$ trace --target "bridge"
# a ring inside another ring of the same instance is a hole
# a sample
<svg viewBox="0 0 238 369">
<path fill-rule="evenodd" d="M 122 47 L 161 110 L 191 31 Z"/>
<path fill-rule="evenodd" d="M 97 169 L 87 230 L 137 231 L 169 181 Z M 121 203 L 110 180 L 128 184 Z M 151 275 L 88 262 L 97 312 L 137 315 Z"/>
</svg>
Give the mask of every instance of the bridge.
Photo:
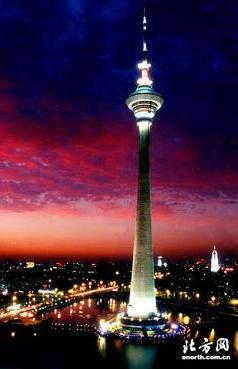
<svg viewBox="0 0 238 369">
<path fill-rule="evenodd" d="M 32 305 L 28 305 L 18 309 L 12 311 L 2 312 L 0 315 L 0 322 L 6 322 L 15 318 L 24 313 L 28 313 L 32 312 L 36 313 L 40 308 L 44 308 L 45 307 L 50 308 L 50 307 L 54 308 L 55 306 L 56 301 L 49 303 L 42 302 Z M 71 295 L 65 295 L 60 298 L 60 301 L 58 298 L 57 302 L 66 303 L 70 302 L 76 298 L 82 297 L 80 298 L 82 298 L 97 294 L 113 291 L 116 291 L 118 287 L 117 286 L 114 286 L 110 287 L 105 287 L 89 290 L 82 292 L 75 293 Z"/>
</svg>

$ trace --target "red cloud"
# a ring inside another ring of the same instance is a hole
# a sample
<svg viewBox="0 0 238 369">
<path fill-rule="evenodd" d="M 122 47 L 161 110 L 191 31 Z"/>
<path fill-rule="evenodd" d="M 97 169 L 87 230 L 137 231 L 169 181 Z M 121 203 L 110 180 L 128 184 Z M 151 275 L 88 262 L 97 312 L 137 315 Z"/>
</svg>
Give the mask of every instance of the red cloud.
<svg viewBox="0 0 238 369">
<path fill-rule="evenodd" d="M 50 214 L 68 217 L 73 216 L 80 219 L 91 219 L 92 225 L 89 229 L 89 233 L 93 231 L 93 223 L 102 220 L 99 230 L 105 220 L 107 231 L 94 239 L 95 245 L 105 243 L 105 236 L 113 247 L 119 247 L 111 226 L 119 221 L 123 237 L 118 237 L 122 244 L 124 239 L 127 246 L 132 243 L 128 235 L 132 238 L 135 212 L 137 172 L 137 127 L 128 115 L 128 122 L 121 123 L 120 117 L 115 118 L 108 115 L 85 118 L 80 110 L 62 103 L 60 107 L 46 102 L 38 102 L 37 106 L 27 110 L 11 98 L 11 85 L 3 84 L 0 88 L 0 124 L 1 134 L 0 157 L 0 208 L 2 212 L 15 212 L 22 213 L 29 212 Z M 214 235 L 217 230 L 223 243 L 234 238 L 230 220 L 237 210 L 236 190 L 238 183 L 238 173 L 223 165 L 219 168 L 203 159 L 207 146 L 193 140 L 186 132 L 170 131 L 169 125 L 163 125 L 158 130 L 155 124 L 152 130 L 152 198 L 155 241 L 161 248 L 168 246 L 172 250 L 175 244 L 187 244 L 201 237 L 196 230 L 200 221 L 205 234 L 204 239 L 209 242 L 209 231 L 205 224 L 213 224 Z M 228 235 L 219 233 L 219 228 L 224 214 L 226 214 Z M 75 233 L 75 243 L 83 244 L 88 237 L 85 233 L 82 239 Z M 174 224 L 177 224 L 176 231 L 169 231 Z M 182 228 L 186 237 L 180 237 Z M 166 232 L 170 232 L 170 237 L 166 237 Z M 192 227 L 192 232 L 188 231 L 188 227 Z M 122 232 L 124 226 L 126 231 Z"/>
</svg>

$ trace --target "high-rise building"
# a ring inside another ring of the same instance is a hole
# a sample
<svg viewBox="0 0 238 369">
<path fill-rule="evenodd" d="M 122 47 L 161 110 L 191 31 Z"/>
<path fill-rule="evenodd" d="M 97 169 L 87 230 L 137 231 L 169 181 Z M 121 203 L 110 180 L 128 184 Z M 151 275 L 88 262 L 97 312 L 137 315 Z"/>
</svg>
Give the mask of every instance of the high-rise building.
<svg viewBox="0 0 238 369">
<path fill-rule="evenodd" d="M 151 218 L 150 191 L 150 138 L 152 122 L 156 112 L 158 111 L 163 103 L 163 99 L 152 87 L 152 81 L 150 77 L 150 71 L 151 65 L 148 60 L 148 52 L 146 39 L 147 21 L 144 11 L 143 22 L 143 45 L 142 60 L 138 65 L 140 72 L 140 76 L 137 82 L 137 89 L 130 95 L 126 101 L 128 108 L 133 111 L 139 131 L 139 153 L 138 184 L 137 201 L 136 220 L 133 259 L 131 287 L 128 309 L 128 315 L 132 317 L 140 317 L 145 318 L 157 314 L 154 281 L 154 267 L 152 241 Z"/>
<path fill-rule="evenodd" d="M 211 272 L 217 272 L 220 268 L 219 262 L 218 259 L 218 255 L 215 244 L 214 246 L 211 257 Z"/>
</svg>

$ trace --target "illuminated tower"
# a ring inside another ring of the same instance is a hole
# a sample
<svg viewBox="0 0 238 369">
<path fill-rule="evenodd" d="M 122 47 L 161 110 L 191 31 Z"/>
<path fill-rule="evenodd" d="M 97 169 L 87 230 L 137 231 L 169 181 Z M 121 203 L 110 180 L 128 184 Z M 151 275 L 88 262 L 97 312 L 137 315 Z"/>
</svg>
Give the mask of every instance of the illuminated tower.
<svg viewBox="0 0 238 369">
<path fill-rule="evenodd" d="M 215 245 L 214 244 L 214 248 L 212 252 L 211 261 L 211 272 L 217 272 L 220 268 L 218 258 L 218 253 L 217 253 Z"/>
<path fill-rule="evenodd" d="M 135 235 L 133 257 L 132 276 L 130 294 L 128 309 L 128 315 L 132 317 L 146 318 L 156 314 L 156 303 L 154 287 L 154 267 L 152 242 L 151 219 L 150 192 L 150 132 L 154 115 L 160 108 L 163 102 L 162 97 L 152 89 L 152 81 L 150 78 L 150 71 L 151 65 L 148 61 L 148 53 L 146 39 L 147 21 L 144 10 L 143 23 L 143 47 L 142 62 L 137 65 L 140 71 L 140 77 L 137 82 L 137 89 L 130 95 L 126 101 L 128 108 L 133 111 L 139 131 L 139 152 L 138 185 L 137 201 L 136 220 Z"/>
</svg>

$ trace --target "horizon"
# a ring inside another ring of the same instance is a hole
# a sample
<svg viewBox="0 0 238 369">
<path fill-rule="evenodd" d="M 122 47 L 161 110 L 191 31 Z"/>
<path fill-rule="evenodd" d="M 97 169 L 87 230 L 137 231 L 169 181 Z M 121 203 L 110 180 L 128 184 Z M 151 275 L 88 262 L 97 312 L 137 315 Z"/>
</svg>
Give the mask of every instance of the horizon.
<svg viewBox="0 0 238 369">
<path fill-rule="evenodd" d="M 107 255 L 106 257 L 102 255 L 92 256 L 61 256 L 57 255 L 53 256 L 31 255 L 24 255 L 20 255 L 8 256 L 0 256 L 0 262 L 17 262 L 21 263 L 31 261 L 37 263 L 72 263 L 76 262 L 85 263 L 89 262 L 93 263 L 108 262 L 132 262 L 133 255 L 121 255 L 123 256 Z M 206 263 L 210 263 L 213 247 L 211 247 L 206 254 L 197 253 L 192 255 L 175 256 L 171 255 L 162 255 L 158 253 L 159 252 L 154 253 L 155 267 L 156 265 L 156 261 L 159 256 L 162 256 L 162 258 L 170 263 L 185 262 L 196 262 L 201 260 Z M 218 254 L 219 261 L 222 265 L 226 259 L 233 259 L 238 263 L 237 255 L 231 251 L 229 253 L 226 249 L 225 251 L 216 247 Z"/>
<path fill-rule="evenodd" d="M 0 48 L 1 52 L 0 71 L 0 125 L 2 137 L 0 152 L 0 257 L 34 257 L 91 258 L 132 257 L 134 235 L 137 182 L 137 127 L 132 115 L 125 105 L 125 100 L 136 87 L 142 40 L 142 3 L 120 1 L 103 7 L 98 0 L 54 2 L 43 0 L 39 3 L 21 2 L 3 2 L 0 6 Z M 217 4 L 213 0 L 196 4 L 173 0 L 169 4 L 151 0 L 148 10 L 148 47 L 155 90 L 162 95 L 165 101 L 152 126 L 151 151 L 151 190 L 153 242 L 155 253 L 181 258 L 187 255 L 205 255 L 215 244 L 222 254 L 238 255 L 238 229 L 237 225 L 238 205 L 238 131 L 236 119 L 237 107 L 237 60 L 235 49 L 237 3 L 223 0 Z"/>
</svg>

